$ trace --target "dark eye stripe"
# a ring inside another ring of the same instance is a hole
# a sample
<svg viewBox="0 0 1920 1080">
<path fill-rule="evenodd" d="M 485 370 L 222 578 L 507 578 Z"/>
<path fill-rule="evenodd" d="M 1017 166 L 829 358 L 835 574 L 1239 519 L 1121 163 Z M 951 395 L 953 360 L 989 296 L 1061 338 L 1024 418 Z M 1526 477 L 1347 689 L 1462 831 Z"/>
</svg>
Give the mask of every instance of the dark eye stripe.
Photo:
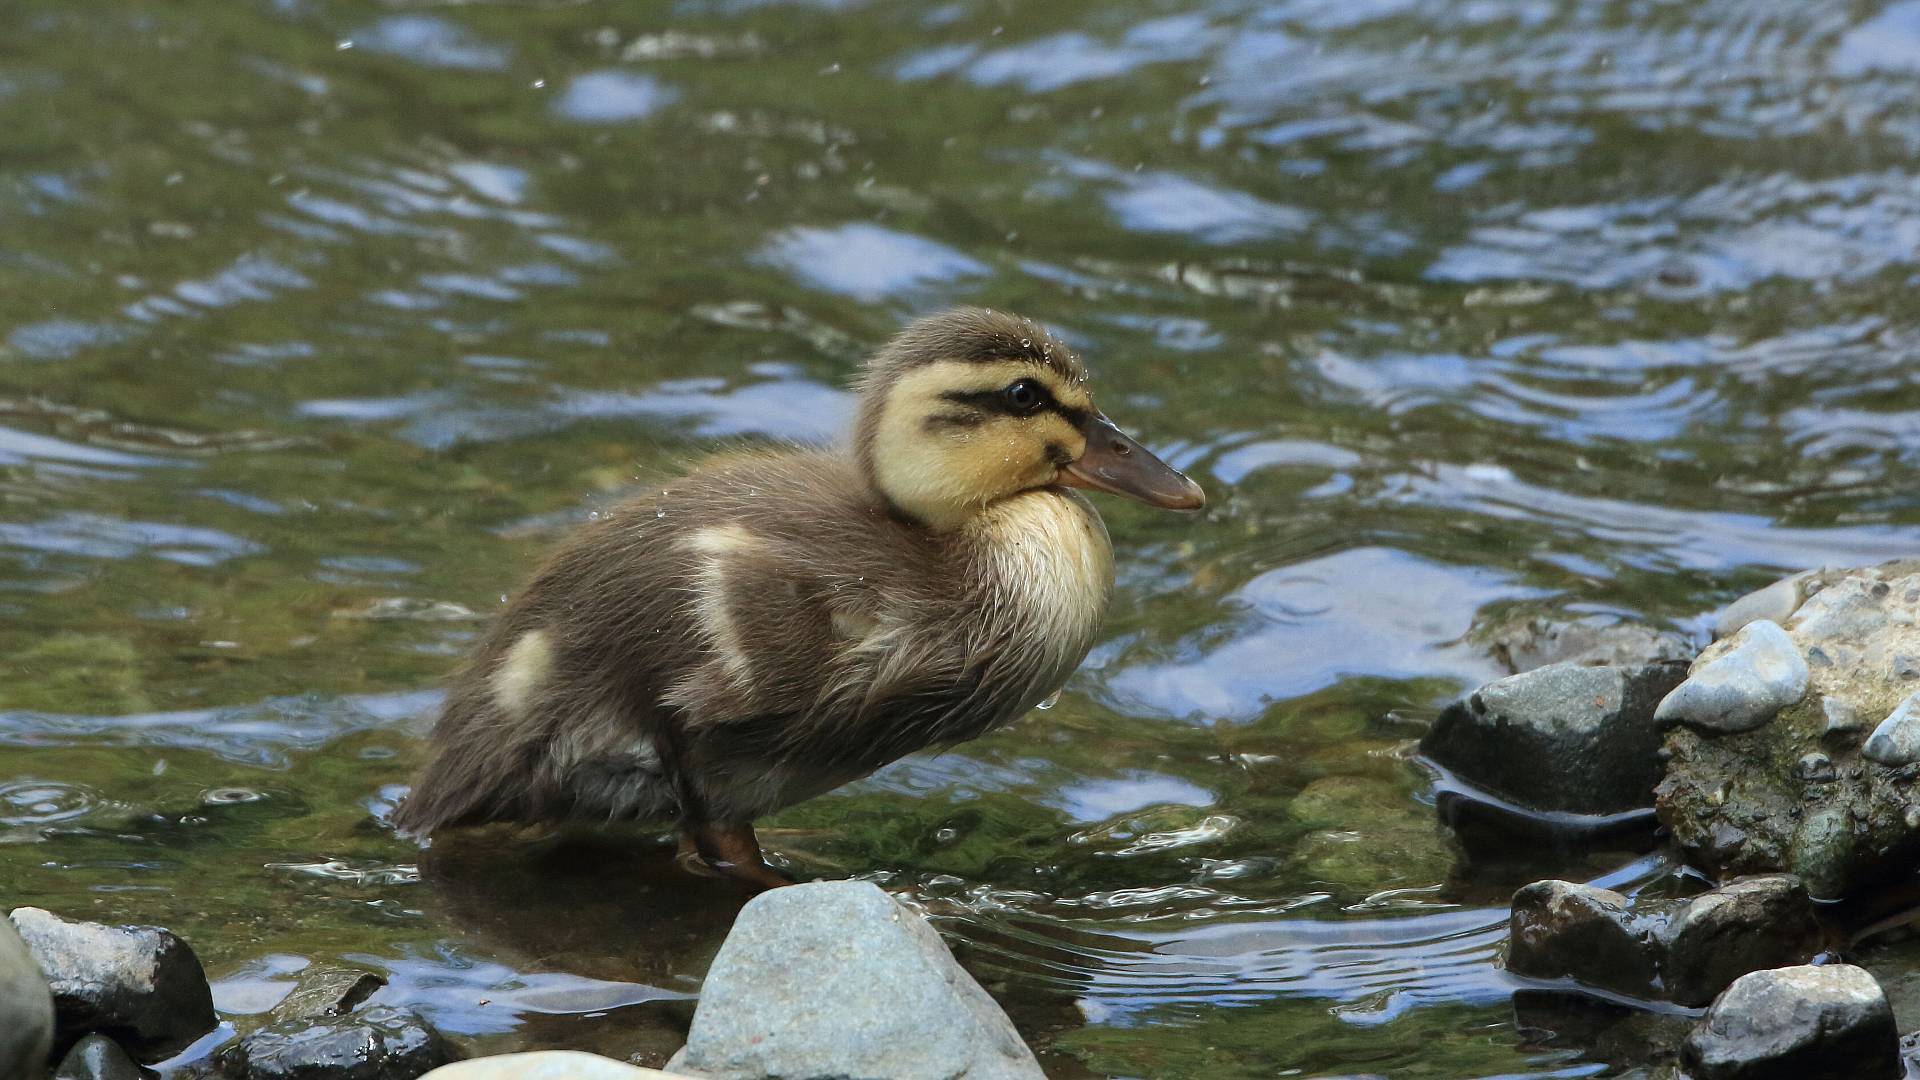
<svg viewBox="0 0 1920 1080">
<path fill-rule="evenodd" d="M 1076 428 L 1082 427 L 1091 417 L 1090 410 L 1064 405 L 1058 401 L 1044 383 L 1033 380 L 1031 384 L 1040 397 L 1039 405 L 1030 413 L 1022 414 L 1011 409 L 1006 399 L 1005 388 L 971 391 L 945 391 L 941 399 L 984 411 L 1019 416 L 1051 411 L 1065 419 Z"/>
</svg>

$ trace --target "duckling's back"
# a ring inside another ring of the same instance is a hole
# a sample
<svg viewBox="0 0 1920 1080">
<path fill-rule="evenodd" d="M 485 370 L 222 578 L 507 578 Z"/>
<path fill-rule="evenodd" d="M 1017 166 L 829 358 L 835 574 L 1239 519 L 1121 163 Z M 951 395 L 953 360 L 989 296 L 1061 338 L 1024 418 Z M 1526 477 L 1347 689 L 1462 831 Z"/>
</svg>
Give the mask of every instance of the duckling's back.
<svg viewBox="0 0 1920 1080">
<path fill-rule="evenodd" d="M 423 835 L 445 826 L 501 821 L 702 819 L 740 822 L 839 785 L 922 746 L 972 737 L 1045 696 L 1051 672 L 1025 671 L 1017 661 L 986 678 L 996 632 L 978 616 L 993 604 L 991 584 L 969 579 L 969 553 L 892 516 L 874 499 L 850 460 L 832 452 L 801 451 L 732 456 L 618 507 L 573 535 L 514 598 L 452 681 L 433 739 L 432 760 L 396 816 L 400 829 Z"/>
</svg>

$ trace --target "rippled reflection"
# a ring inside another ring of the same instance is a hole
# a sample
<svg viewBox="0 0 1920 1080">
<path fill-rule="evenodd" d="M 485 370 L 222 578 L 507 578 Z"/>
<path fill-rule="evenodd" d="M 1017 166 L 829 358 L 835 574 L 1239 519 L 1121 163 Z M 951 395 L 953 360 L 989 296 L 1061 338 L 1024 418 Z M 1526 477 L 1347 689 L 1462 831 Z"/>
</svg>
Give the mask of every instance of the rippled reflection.
<svg viewBox="0 0 1920 1080">
<path fill-rule="evenodd" d="M 872 877 L 927 907 L 1058 1072 L 1121 1075 L 1589 1075 L 1609 1065 L 1525 1037 L 1494 959 L 1505 895 L 1540 874 L 1643 884 L 1662 872 L 1624 852 L 1528 852 L 1494 863 L 1443 836 L 1406 744 L 1451 693 L 1504 670 L 1475 632 L 1508 615 L 1641 620 L 1697 637 L 1716 605 L 1782 570 L 1910 555 L 1920 538 L 1920 328 L 1911 301 L 1920 247 L 1920 5 L 1538 0 L 1178 0 L 1165 4 L 696 0 L 658 7 L 350 1 L 140 5 L 20 0 L 0 8 L 0 100 L 13 153 L 0 166 L 0 867 L 18 901 L 175 926 L 221 976 L 221 1009 L 244 1029 L 310 964 L 342 962 L 387 973 L 386 1000 L 418 1005 L 488 1049 L 570 1044 L 660 1063 L 735 899 L 678 878 L 652 836 L 497 835 L 422 851 L 386 831 L 447 670 L 556 533 L 706 452 L 741 442 L 835 439 L 852 411 L 845 387 L 862 355 L 911 314 L 960 302 L 1031 312 L 1090 355 L 1103 406 L 1209 487 L 1210 511 L 1192 522 L 1106 504 L 1120 580 L 1105 639 L 1056 705 L 981 743 L 909 760 L 767 824 L 774 853 L 801 874 Z M 1898 951 L 1867 957 L 1897 982 Z"/>
</svg>

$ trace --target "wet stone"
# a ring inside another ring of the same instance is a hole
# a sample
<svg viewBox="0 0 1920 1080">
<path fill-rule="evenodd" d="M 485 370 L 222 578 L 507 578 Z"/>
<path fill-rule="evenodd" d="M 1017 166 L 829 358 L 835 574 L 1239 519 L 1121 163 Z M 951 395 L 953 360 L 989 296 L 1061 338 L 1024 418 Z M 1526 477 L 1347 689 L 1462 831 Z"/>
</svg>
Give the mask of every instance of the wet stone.
<svg viewBox="0 0 1920 1080">
<path fill-rule="evenodd" d="M 1548 880 L 1527 885 L 1513 895 L 1506 966 L 1515 974 L 1544 979 L 1572 978 L 1587 985 L 1639 998 L 1653 997 L 1657 989 L 1657 962 L 1650 932 L 1637 923 L 1625 895 L 1575 882 Z"/>
<path fill-rule="evenodd" d="M 31 1070 L 42 1067 L 50 1052 L 54 1033 L 54 1010 L 51 992 L 36 960 L 10 922 L 0 920 L 0 1076 L 31 1076 Z"/>
<path fill-rule="evenodd" d="M 112 1040 L 102 1035 L 94 1034 L 81 1039 L 63 1058 L 54 1073 L 53 1080 L 142 1080 L 147 1074 Z"/>
<path fill-rule="evenodd" d="M 1691 674 L 1660 703 L 1655 718 L 1663 723 L 1680 722 L 1711 731 L 1744 732 L 1770 722 L 1783 709 L 1799 701 L 1807 692 L 1810 677 L 1808 665 L 1795 642 L 1781 626 L 1767 619 L 1748 623 L 1733 637 L 1731 648 L 1710 660 L 1696 664 Z"/>
<path fill-rule="evenodd" d="M 1802 966 L 1754 972 L 1740 977 L 1721 995 L 1683 1046 L 1682 1062 L 1692 1080 L 1891 1080 L 1902 1075 L 1899 1036 L 1887 998 L 1869 973 L 1852 965 Z"/>
<path fill-rule="evenodd" d="M 1685 677 L 1684 665 L 1667 663 L 1630 667 L 1562 663 L 1492 682 L 1445 710 L 1421 741 L 1422 754 L 1468 783 L 1535 810 L 1588 814 L 1612 814 L 1650 806 L 1662 769 L 1658 754 L 1662 732 L 1654 720 L 1656 705 Z"/>
<path fill-rule="evenodd" d="M 1705 1006 L 1740 975 L 1764 969 L 1804 963 L 1822 952 L 1822 939 L 1811 899 L 1801 881 L 1789 875 L 1768 875 L 1738 880 L 1677 904 L 1658 933 L 1660 977 L 1668 1000 L 1691 1007 Z"/>
<path fill-rule="evenodd" d="M 290 1019 L 269 1023 L 220 1053 L 220 1063 L 225 1075 L 240 1080 L 410 1080 L 449 1062 L 453 1056 L 441 1035 L 412 1010 L 373 1005 L 344 1017 L 320 1019 Z"/>
<path fill-rule="evenodd" d="M 16 908 L 10 916 L 53 990 L 58 1043 L 64 1044 L 92 1031 L 111 1036 L 139 1061 L 157 1061 L 179 1052 L 217 1025 L 210 988 L 199 960 L 184 940 L 158 927 L 112 926 L 66 920 L 38 908 Z"/>
<path fill-rule="evenodd" d="M 1895 767 L 1912 764 L 1920 760 L 1920 692 L 1908 696 L 1878 725 L 1867 739 L 1861 751 L 1864 757 L 1884 765 Z"/>
<path fill-rule="evenodd" d="M 763 893 L 744 906 L 707 975 L 686 1044 L 667 1069 L 723 1078 L 800 1077 L 889 1077 L 903 1080 L 1040 1078 L 1044 1074 L 1000 1007 L 966 974 L 927 922 L 867 881 L 808 883 Z"/>
<path fill-rule="evenodd" d="M 1811 751 L 1796 761 L 1794 768 L 1794 776 L 1798 779 L 1812 783 L 1824 783 L 1835 779 L 1836 773 L 1832 759 L 1825 753 L 1818 751 Z"/>
</svg>

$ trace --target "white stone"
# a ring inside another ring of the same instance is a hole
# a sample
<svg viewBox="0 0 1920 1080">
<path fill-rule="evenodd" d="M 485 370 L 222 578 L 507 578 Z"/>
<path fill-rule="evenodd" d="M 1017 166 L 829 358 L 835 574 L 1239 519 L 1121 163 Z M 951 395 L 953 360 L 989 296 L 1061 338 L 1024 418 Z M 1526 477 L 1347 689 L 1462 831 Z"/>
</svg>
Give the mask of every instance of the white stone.
<svg viewBox="0 0 1920 1080">
<path fill-rule="evenodd" d="M 1920 760 L 1920 691 L 1908 696 L 1879 724 L 1868 738 L 1861 751 L 1868 759 L 1889 766 L 1907 765 Z"/>
<path fill-rule="evenodd" d="M 1776 582 L 1739 598 L 1723 609 L 1716 619 L 1713 630 L 1714 640 L 1723 640 L 1733 635 L 1750 623 L 1761 619 L 1784 624 L 1800 606 L 1803 600 L 1802 585 L 1811 572 L 1804 572 Z"/>
<path fill-rule="evenodd" d="M 1810 676 L 1808 663 L 1791 637 L 1778 624 L 1766 619 L 1746 624 L 1719 655 L 1703 654 L 1688 678 L 1662 701 L 1654 716 L 1657 722 L 1684 722 L 1700 728 L 1724 732 L 1749 731 L 1770 721 L 1784 708 L 1798 702 L 1807 692 Z"/>
</svg>

